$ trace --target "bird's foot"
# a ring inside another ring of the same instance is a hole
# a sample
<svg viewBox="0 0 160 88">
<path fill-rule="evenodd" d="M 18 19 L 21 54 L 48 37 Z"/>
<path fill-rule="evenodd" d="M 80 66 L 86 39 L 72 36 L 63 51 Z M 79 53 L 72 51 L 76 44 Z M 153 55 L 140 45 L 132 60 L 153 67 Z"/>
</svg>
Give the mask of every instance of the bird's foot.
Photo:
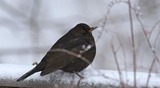
<svg viewBox="0 0 160 88">
<path fill-rule="evenodd" d="M 84 78 L 84 77 L 76 72 L 73 72 L 81 79 L 78 80 L 77 85 L 78 86 L 80 86 L 81 82 Z"/>
</svg>

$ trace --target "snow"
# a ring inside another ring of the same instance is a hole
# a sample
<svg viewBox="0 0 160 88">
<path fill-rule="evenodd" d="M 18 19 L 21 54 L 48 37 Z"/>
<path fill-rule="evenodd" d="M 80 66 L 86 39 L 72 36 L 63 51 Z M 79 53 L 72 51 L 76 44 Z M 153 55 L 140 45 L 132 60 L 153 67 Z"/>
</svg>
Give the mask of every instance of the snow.
<svg viewBox="0 0 160 88">
<path fill-rule="evenodd" d="M 97 70 L 93 69 L 91 66 L 85 70 L 79 73 L 81 74 L 81 75 L 85 77 L 85 78 L 81 80 L 81 82 L 85 82 L 89 84 L 102 84 L 107 85 L 105 84 L 117 85 L 118 87 L 119 83 L 119 75 L 117 71 L 113 70 Z M 0 75 L 0 79 L 5 79 L 9 78 L 10 80 L 14 80 L 14 81 L 25 73 L 33 68 L 35 66 L 29 65 L 24 65 L 6 64 L 0 64 L 0 68 L 1 70 Z M 51 82 L 51 81 L 53 82 L 59 80 L 66 83 L 70 83 L 72 81 L 78 81 L 80 80 L 78 76 L 74 74 L 70 73 L 66 73 L 62 71 L 59 70 L 59 71 L 54 72 L 48 75 L 44 76 L 43 77 L 39 75 L 41 73 L 39 72 L 38 72 L 32 75 L 26 79 L 24 80 L 37 80 Z M 147 81 L 148 73 L 141 72 L 137 72 L 137 85 L 140 86 L 145 86 Z M 133 72 L 128 72 L 122 71 L 122 77 L 125 84 L 132 85 L 132 87 L 134 82 L 133 77 Z M 153 87 L 160 87 L 159 81 L 160 83 L 160 77 L 154 73 L 151 73 L 151 77 L 150 79 L 149 86 Z"/>
</svg>

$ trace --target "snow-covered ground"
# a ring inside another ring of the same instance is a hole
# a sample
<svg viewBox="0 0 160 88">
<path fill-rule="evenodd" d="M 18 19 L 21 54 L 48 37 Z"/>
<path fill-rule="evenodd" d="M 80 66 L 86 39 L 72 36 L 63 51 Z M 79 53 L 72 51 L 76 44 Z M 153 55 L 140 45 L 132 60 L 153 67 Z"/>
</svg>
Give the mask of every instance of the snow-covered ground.
<svg viewBox="0 0 160 88">
<path fill-rule="evenodd" d="M 82 82 L 87 83 L 91 85 L 93 84 L 98 85 L 98 84 L 105 85 L 110 85 L 119 86 L 120 81 L 119 79 L 119 75 L 117 71 L 111 70 L 96 70 L 91 67 L 90 67 L 85 70 L 79 73 L 85 77 L 85 78 L 80 81 L 82 84 Z M 16 79 L 23 75 L 25 73 L 33 68 L 33 66 L 26 65 L 22 65 L 4 64 L 0 64 L 0 70 L 1 68 L 0 75 L 0 79 L 6 80 L 9 79 L 15 82 L 16 84 Z M 50 83 L 59 80 L 62 82 L 68 83 L 75 82 L 75 83 L 79 81 L 79 77 L 77 75 L 68 73 L 65 73 L 59 70 L 59 71 L 54 72 L 51 74 L 44 76 L 40 76 L 38 72 L 27 78 L 25 81 L 29 80 L 33 80 L 46 81 Z M 126 84 L 133 86 L 134 81 L 133 78 L 133 72 L 128 72 L 122 71 L 122 74 L 123 82 Z M 148 73 L 141 72 L 137 72 L 137 86 L 146 86 L 146 82 L 148 75 Z M 151 76 L 149 82 L 149 86 L 152 87 L 160 87 L 160 83 L 159 85 L 160 80 L 160 76 L 156 75 L 155 73 L 151 73 Z M 22 82 L 23 84 L 23 81 Z"/>
</svg>

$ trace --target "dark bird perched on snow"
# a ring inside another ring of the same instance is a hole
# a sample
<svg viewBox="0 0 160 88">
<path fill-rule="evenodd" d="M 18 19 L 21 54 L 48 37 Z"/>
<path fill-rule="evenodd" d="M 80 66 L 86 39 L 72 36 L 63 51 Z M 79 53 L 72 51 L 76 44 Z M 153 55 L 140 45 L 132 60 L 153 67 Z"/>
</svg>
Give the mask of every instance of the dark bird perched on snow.
<svg viewBox="0 0 160 88">
<path fill-rule="evenodd" d="M 23 80 L 29 76 L 37 72 L 41 71 L 40 75 L 43 76 L 48 74 L 57 70 L 63 70 L 64 72 L 75 73 L 78 75 L 77 71 L 78 72 L 79 72 L 83 70 L 92 62 L 94 58 L 96 53 L 96 49 L 95 42 L 94 38 L 92 34 L 92 31 L 98 27 L 89 27 L 87 24 L 81 23 L 79 24 L 78 24 L 67 33 L 58 40 L 51 48 L 43 58 L 39 64 L 31 70 L 19 78 L 17 81 L 19 81 Z"/>
</svg>

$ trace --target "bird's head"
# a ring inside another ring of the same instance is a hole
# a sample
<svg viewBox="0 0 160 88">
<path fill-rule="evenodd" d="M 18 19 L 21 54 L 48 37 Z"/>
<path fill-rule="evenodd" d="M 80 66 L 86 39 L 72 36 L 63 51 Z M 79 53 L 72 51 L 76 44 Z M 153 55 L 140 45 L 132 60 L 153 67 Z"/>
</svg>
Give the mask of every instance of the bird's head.
<svg viewBox="0 0 160 88">
<path fill-rule="evenodd" d="M 93 30 L 97 28 L 98 27 L 89 27 L 87 24 L 83 23 L 79 23 L 81 24 L 77 24 L 73 29 L 79 33 L 82 34 L 86 35 L 84 34 L 91 34 Z"/>
</svg>

